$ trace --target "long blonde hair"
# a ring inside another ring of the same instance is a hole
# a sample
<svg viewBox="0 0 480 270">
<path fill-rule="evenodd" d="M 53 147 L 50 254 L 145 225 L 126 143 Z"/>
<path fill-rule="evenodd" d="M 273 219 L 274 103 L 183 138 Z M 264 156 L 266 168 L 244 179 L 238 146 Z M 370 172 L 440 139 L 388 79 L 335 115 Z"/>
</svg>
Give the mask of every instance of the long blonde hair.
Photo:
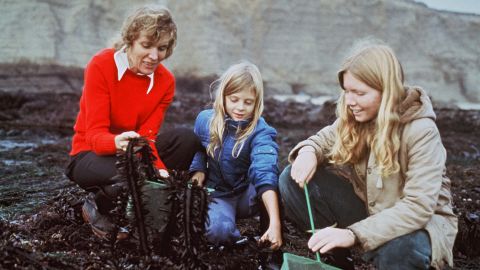
<svg viewBox="0 0 480 270">
<path fill-rule="evenodd" d="M 225 117 L 226 113 L 225 104 L 225 100 L 226 96 L 236 93 L 245 89 L 250 89 L 254 91 L 255 95 L 255 103 L 252 117 L 247 126 L 243 129 L 237 129 L 237 138 L 232 151 L 232 156 L 237 157 L 242 148 L 245 141 L 254 130 L 259 119 L 263 111 L 263 81 L 259 69 L 253 64 L 245 61 L 232 66 L 216 81 L 211 85 L 217 85 L 215 99 L 213 106 L 214 110 L 214 115 L 210 123 L 210 141 L 207 147 L 207 154 L 214 158 L 215 150 L 221 146 L 225 127 Z"/>
<path fill-rule="evenodd" d="M 366 123 L 360 123 L 356 121 L 351 111 L 345 102 L 345 93 L 342 92 L 337 104 L 338 125 L 336 131 L 338 137 L 329 155 L 330 162 L 336 164 L 355 163 L 361 160 L 369 151 L 373 151 L 380 174 L 386 176 L 399 172 L 400 166 L 397 158 L 400 146 L 400 121 L 399 108 L 406 95 L 403 83 L 404 77 L 401 65 L 390 46 L 375 44 L 371 44 L 355 50 L 344 61 L 338 74 L 339 85 L 344 89 L 343 80 L 344 76 L 347 71 L 360 81 L 382 93 L 381 102 L 377 116 L 374 120 Z"/>
</svg>

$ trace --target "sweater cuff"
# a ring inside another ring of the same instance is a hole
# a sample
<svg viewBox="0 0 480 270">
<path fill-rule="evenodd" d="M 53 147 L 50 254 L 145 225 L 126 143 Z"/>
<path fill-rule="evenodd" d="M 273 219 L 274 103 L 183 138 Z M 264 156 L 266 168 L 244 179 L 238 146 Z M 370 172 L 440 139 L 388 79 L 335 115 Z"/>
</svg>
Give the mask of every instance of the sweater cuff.
<svg viewBox="0 0 480 270">
<path fill-rule="evenodd" d="M 359 244 L 364 251 L 367 251 L 372 250 L 372 246 L 371 248 L 368 244 L 368 239 L 367 239 L 361 235 L 361 234 L 357 227 L 358 226 L 357 223 L 355 223 L 345 228 L 347 229 L 351 231 L 352 231 L 355 236 L 355 244 Z"/>
<path fill-rule="evenodd" d="M 314 152 L 317 158 L 317 163 L 320 164 L 323 162 L 323 155 L 321 150 L 319 146 L 315 144 L 308 140 L 306 140 L 297 144 L 290 152 L 288 156 L 288 161 L 291 163 L 293 163 L 297 156 L 298 156 L 299 152 L 304 146 L 308 146 L 313 147 L 313 149 L 316 151 Z"/>
<path fill-rule="evenodd" d="M 93 140 L 93 145 L 92 149 L 96 154 L 101 155 L 111 155 L 116 153 L 115 140 L 114 140 L 116 135 L 112 134 L 104 134 L 100 136 L 99 136 Z"/>
</svg>

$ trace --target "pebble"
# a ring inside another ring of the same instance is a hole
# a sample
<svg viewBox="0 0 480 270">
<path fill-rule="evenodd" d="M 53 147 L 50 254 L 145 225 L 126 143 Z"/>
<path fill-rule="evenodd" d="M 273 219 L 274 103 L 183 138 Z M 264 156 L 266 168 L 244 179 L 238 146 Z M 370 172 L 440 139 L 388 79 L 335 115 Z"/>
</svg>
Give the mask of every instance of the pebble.
<svg viewBox="0 0 480 270">
<path fill-rule="evenodd" d="M 28 130 L 25 130 L 21 132 L 21 136 L 28 137 L 32 136 L 33 134 L 31 130 L 27 129 Z"/>
<path fill-rule="evenodd" d="M 475 213 L 468 213 L 466 217 L 468 221 L 476 223 L 480 222 L 480 219 L 479 215 L 478 215 Z"/>
<path fill-rule="evenodd" d="M 20 131 L 13 129 L 8 131 L 7 130 L 6 135 L 7 137 L 12 136 L 18 136 L 20 133 Z"/>
<path fill-rule="evenodd" d="M 52 234 L 51 238 L 54 239 L 61 239 L 62 238 L 62 234 L 60 233 L 56 233 Z"/>
</svg>

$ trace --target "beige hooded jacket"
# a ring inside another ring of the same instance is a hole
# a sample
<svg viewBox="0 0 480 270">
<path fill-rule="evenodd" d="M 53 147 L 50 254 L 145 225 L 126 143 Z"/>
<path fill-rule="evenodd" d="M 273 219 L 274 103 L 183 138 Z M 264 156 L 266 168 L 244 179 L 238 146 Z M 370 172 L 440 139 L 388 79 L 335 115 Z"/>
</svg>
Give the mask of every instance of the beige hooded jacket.
<svg viewBox="0 0 480 270">
<path fill-rule="evenodd" d="M 430 100 L 424 91 L 419 88 L 409 88 L 407 92 L 407 96 L 401 107 L 401 121 L 403 125 L 399 155 L 400 172 L 383 178 L 378 174 L 374 155 L 367 156 L 357 164 L 346 166 L 334 166 L 332 170 L 350 180 L 357 195 L 365 202 L 370 217 L 348 226 L 355 234 L 359 243 L 365 251 L 372 250 L 395 238 L 423 228 L 427 230 L 430 236 L 432 247 L 432 259 L 431 266 L 440 269 L 446 264 L 453 266 L 453 259 L 452 250 L 457 230 L 457 219 L 452 210 L 450 187 L 450 180 L 445 173 L 446 151 L 442 143 L 439 132 L 434 121 L 436 117 Z M 306 140 L 299 143 L 289 154 L 289 161 L 293 162 L 300 148 L 307 145 L 315 148 L 318 164 L 324 162 L 334 143 L 336 126 L 336 122 L 324 128 Z"/>
</svg>

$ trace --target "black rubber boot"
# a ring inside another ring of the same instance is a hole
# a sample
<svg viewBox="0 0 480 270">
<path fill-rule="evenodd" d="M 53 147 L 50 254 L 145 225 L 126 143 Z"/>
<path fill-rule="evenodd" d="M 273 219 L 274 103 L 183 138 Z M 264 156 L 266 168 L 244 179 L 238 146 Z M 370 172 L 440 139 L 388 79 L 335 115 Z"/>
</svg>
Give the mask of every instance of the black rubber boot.
<svg viewBox="0 0 480 270">
<path fill-rule="evenodd" d="M 98 208 L 94 198 L 94 194 L 90 193 L 86 198 L 83 206 L 82 207 L 82 216 L 85 222 L 89 224 L 94 234 L 100 238 L 107 240 L 109 239 L 109 235 L 115 230 L 115 226 L 107 215 L 101 214 Z M 128 232 L 121 228 L 117 235 L 117 240 L 122 240 L 128 238 Z"/>
<path fill-rule="evenodd" d="M 121 193 L 124 189 L 128 188 L 127 182 L 120 182 L 114 184 L 102 186 L 100 189 L 95 192 L 95 201 L 98 206 L 99 211 L 104 215 L 108 215 L 110 210 L 115 209 L 115 202 L 117 198 Z"/>
</svg>

